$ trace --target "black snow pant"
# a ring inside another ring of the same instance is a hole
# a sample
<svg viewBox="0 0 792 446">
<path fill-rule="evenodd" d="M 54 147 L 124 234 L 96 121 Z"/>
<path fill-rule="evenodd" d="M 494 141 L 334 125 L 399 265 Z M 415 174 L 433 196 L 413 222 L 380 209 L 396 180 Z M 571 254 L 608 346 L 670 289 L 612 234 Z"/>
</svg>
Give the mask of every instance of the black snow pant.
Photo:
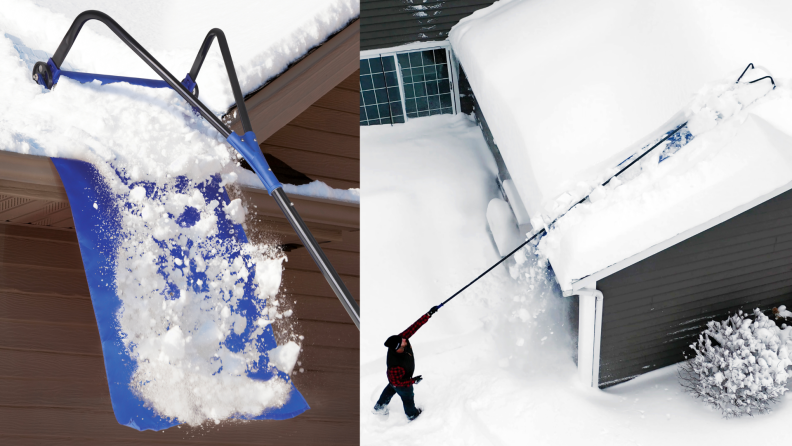
<svg viewBox="0 0 792 446">
<path fill-rule="evenodd" d="M 419 412 L 414 403 L 414 394 L 412 385 L 405 387 L 395 387 L 389 384 L 383 390 L 379 399 L 376 404 L 375 409 L 383 408 L 389 404 L 394 394 L 398 394 L 402 401 L 405 413 L 410 420 L 418 416 Z"/>
</svg>

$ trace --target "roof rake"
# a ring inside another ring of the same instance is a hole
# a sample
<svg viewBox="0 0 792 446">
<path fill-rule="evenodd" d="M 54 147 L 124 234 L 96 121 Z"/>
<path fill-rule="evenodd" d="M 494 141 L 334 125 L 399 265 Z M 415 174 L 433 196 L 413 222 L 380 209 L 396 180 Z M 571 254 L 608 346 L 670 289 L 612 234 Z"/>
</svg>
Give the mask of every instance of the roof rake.
<svg viewBox="0 0 792 446">
<path fill-rule="evenodd" d="M 199 424 L 208 419 L 284 419 L 296 416 L 310 408 L 290 379 L 300 347 L 296 333 L 289 333 L 287 341 L 278 346 L 271 324 L 275 319 L 291 315 L 291 311 L 277 312 L 277 299 L 271 304 L 260 298 L 263 286 L 267 295 L 274 295 L 280 282 L 268 279 L 280 276 L 281 262 L 264 259 L 253 267 L 251 251 L 237 248 L 248 242 L 243 227 L 229 216 L 235 212 L 218 174 L 205 183 L 193 184 L 185 177 L 178 177 L 162 191 L 153 182 L 134 182 L 116 169 L 117 176 L 131 191 L 128 198 L 119 199 L 106 183 L 95 165 L 72 159 L 52 158 L 68 195 L 102 345 L 104 362 L 114 413 L 119 423 L 140 430 L 162 430 L 182 423 Z M 267 164 L 253 132 L 225 37 L 219 28 L 209 31 L 190 71 L 181 83 L 109 16 L 99 11 L 84 11 L 75 19 L 52 58 L 33 66 L 33 81 L 52 91 L 62 75 L 80 82 L 99 81 L 103 84 L 121 82 L 153 88 L 171 88 L 179 94 L 245 158 L 289 221 L 355 325 L 360 328 L 359 307 L 319 246 Z M 83 26 L 90 19 L 104 23 L 163 79 L 157 80 L 65 71 L 59 69 Z M 219 43 L 244 131 L 242 136 L 235 134 L 198 99 L 197 75 L 214 39 Z M 170 192 L 187 196 L 188 187 L 194 187 L 189 204 L 176 211 L 158 212 L 176 237 L 165 236 L 142 241 L 124 236 L 123 218 L 143 217 L 144 199 L 165 207 Z M 204 383 L 216 379 L 220 382 L 244 382 L 226 393 L 240 399 L 236 406 L 222 405 L 223 414 L 216 414 L 213 393 L 192 382 Z M 182 369 L 161 380 L 159 364 L 180 366 L 181 361 L 200 372 Z M 261 381 L 278 386 L 277 399 L 249 389 L 260 389 Z M 208 216 L 208 230 L 190 233 Z M 208 308 L 201 305 L 209 295 L 215 300 Z M 127 320 L 135 330 L 120 330 Z M 143 254 L 150 259 L 136 264 Z M 124 280 L 115 280 L 120 270 Z M 255 381 L 237 379 L 243 375 Z"/>
<path fill-rule="evenodd" d="M 99 11 L 89 10 L 77 16 L 52 57 L 46 62 L 37 62 L 33 69 L 33 80 L 51 91 L 57 84 L 60 77 L 64 76 L 83 83 L 97 80 L 104 84 L 121 82 L 153 88 L 171 88 L 186 100 L 198 114 L 211 124 L 248 163 L 274 199 L 308 251 L 333 291 L 356 326 L 360 328 L 359 307 L 284 191 L 282 185 L 272 172 L 260 149 L 248 115 L 225 35 L 220 29 L 212 29 L 206 36 L 189 73 L 180 82 L 115 21 L 106 14 Z M 98 20 L 107 26 L 163 80 L 147 79 L 60 70 L 83 25 L 90 20 Z M 237 135 L 198 99 L 199 90 L 196 81 L 203 62 L 216 37 L 228 74 L 244 133 L 241 137 Z"/>
</svg>

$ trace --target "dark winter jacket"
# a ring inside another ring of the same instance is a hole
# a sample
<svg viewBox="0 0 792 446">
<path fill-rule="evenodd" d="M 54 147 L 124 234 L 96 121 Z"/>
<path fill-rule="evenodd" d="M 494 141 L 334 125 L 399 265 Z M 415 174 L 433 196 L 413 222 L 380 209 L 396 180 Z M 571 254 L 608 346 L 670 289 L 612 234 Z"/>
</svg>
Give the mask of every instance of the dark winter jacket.
<svg viewBox="0 0 792 446">
<path fill-rule="evenodd" d="M 387 356 L 387 374 L 389 383 L 395 387 L 407 387 L 414 383 L 413 375 L 415 368 L 415 363 L 413 353 L 409 339 L 415 332 L 429 320 L 430 314 L 426 314 L 398 336 L 408 340 L 407 345 L 402 353 L 398 353 L 395 348 L 389 348 Z"/>
</svg>

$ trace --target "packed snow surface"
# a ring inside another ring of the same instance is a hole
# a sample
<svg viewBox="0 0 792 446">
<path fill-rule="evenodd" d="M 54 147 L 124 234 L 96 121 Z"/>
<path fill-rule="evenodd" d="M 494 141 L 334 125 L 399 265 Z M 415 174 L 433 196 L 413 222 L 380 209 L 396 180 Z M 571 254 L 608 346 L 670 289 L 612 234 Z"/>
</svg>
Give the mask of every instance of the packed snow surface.
<svg viewBox="0 0 792 446">
<path fill-rule="evenodd" d="M 628 445 L 747 444 L 755 442 L 756 432 L 773 432 L 792 421 L 792 392 L 787 392 L 771 414 L 728 420 L 682 391 L 675 366 L 661 369 L 600 392 L 583 387 L 576 373 L 565 305 L 546 262 L 529 248 L 520 252 L 442 308 L 411 338 L 416 362 L 415 374 L 425 377 L 415 388 L 416 405 L 425 410 L 417 420 L 408 423 L 397 395 L 390 404 L 387 418 L 370 413 L 386 382 L 384 339 L 405 329 L 432 306 L 442 301 L 500 258 L 487 230 L 486 213 L 489 200 L 499 196 L 495 183 L 496 167 L 477 128 L 463 117 L 437 116 L 412 120 L 403 125 L 361 128 L 362 218 L 366 230 L 361 233 L 361 286 L 367 300 L 367 318 L 361 330 L 361 445 L 445 444 L 450 445 Z"/>
<path fill-rule="evenodd" d="M 76 16 L 86 10 L 99 10 L 109 15 L 181 81 L 189 70 L 207 33 L 214 28 L 220 28 L 226 36 L 243 94 L 251 92 L 282 72 L 293 62 L 337 32 L 359 15 L 360 6 L 358 0 L 291 0 L 287 2 L 232 0 L 220 2 L 204 0 L 172 0 L 165 2 L 153 0 L 137 0 L 133 2 L 106 0 L 36 0 L 26 2 L 16 1 L 3 3 L 4 30 L 12 34 L 21 32 L 14 27 L 36 25 L 35 40 L 25 40 L 34 47 L 53 53 Z M 91 20 L 84 27 L 66 60 L 77 71 L 137 77 L 156 78 L 155 74 L 103 24 Z M 197 77 L 201 101 L 216 113 L 224 112 L 235 102 L 216 39 Z"/>
<path fill-rule="evenodd" d="M 56 91 L 46 91 L 30 79 L 33 63 L 50 58 L 78 11 L 90 8 L 104 9 L 175 73 L 187 73 L 205 33 L 213 26 L 225 27 L 245 92 L 255 88 L 357 14 L 357 1 L 308 1 L 273 5 L 255 2 L 221 7 L 205 2 L 159 4 L 149 1 L 147 13 L 118 2 L 39 2 L 47 8 L 28 1 L 4 2 L 0 22 L 0 81 L 3 99 L 0 103 L 0 150 L 35 155 L 78 159 L 95 164 L 111 192 L 128 205 L 119 208 L 123 233 L 117 248 L 118 265 L 114 284 L 122 305 L 117 319 L 131 357 L 138 361 L 132 386 L 159 415 L 192 424 L 240 415 L 257 415 L 266 409 L 283 405 L 289 393 L 290 383 L 276 375 L 268 381 L 249 379 L 245 371 L 254 371 L 261 357 L 259 336 L 276 319 L 292 316 L 274 298 L 280 286 L 283 256 L 274 246 L 224 242 L 216 237 L 218 223 L 244 223 L 245 209 L 237 199 L 227 204 L 204 200 L 199 189 L 220 173 L 224 187 L 237 181 L 237 156 L 221 136 L 172 91 L 119 84 L 80 84 L 62 76 Z M 76 70 L 152 78 L 150 71 L 116 38 L 92 31 L 94 24 L 84 27 L 64 67 Z M 214 48 L 199 78 L 201 97 L 216 111 L 222 112 L 232 101 L 218 51 Z M 276 368 L 291 373 L 300 347 L 291 340 L 270 355 Z M 245 282 L 255 281 L 254 307 L 261 318 L 249 325 L 238 304 Z M 227 339 L 243 336 L 243 348 L 231 351 L 224 345 Z M 218 222 L 217 207 L 222 205 L 229 222 Z M 286 5 L 290 15 L 273 14 Z M 182 224 L 185 219 L 195 220 L 193 225 Z"/>
<path fill-rule="evenodd" d="M 784 0 L 739 1 L 727 0 L 636 2 L 628 0 L 512 1 L 503 0 L 462 20 L 448 35 L 531 218 L 557 216 L 556 201 L 574 188 L 592 188 L 599 176 L 634 152 L 645 138 L 675 116 L 704 84 L 741 71 L 750 62 L 770 68 L 777 77 L 792 76 L 792 31 L 788 19 L 792 14 L 792 3 Z"/>
<path fill-rule="evenodd" d="M 769 82 L 736 85 L 731 79 L 707 84 L 692 101 L 688 125 L 692 140 L 668 158 L 662 159 L 663 147 L 658 148 L 606 186 L 595 188 L 588 201 L 576 206 L 553 225 L 541 242 L 540 249 L 550 260 L 562 288 L 569 289 L 573 282 L 633 256 L 681 234 L 692 235 L 715 224 L 719 218 L 746 210 L 792 187 L 792 91 L 786 87 L 790 81 L 777 80 L 778 87 L 773 91 Z"/>
</svg>

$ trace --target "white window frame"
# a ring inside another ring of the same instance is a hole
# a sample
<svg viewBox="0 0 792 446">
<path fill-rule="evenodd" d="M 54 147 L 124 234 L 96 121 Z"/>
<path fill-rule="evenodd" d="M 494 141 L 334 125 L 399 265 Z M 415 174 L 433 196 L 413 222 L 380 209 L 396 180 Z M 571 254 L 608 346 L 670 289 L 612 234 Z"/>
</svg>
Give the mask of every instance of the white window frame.
<svg viewBox="0 0 792 446">
<path fill-rule="evenodd" d="M 393 56 L 397 67 L 397 76 L 399 85 L 402 107 L 405 123 L 410 119 L 407 114 L 403 80 L 397 55 L 402 54 L 428 50 L 442 49 L 446 49 L 446 59 L 449 67 L 452 93 L 452 104 L 453 114 L 458 114 L 460 110 L 458 67 L 458 61 L 453 52 L 450 42 L 446 40 L 438 42 L 427 42 L 423 44 L 412 47 L 412 45 L 376 51 L 369 50 L 360 53 L 360 60 L 369 59 L 376 57 L 384 57 Z"/>
</svg>

